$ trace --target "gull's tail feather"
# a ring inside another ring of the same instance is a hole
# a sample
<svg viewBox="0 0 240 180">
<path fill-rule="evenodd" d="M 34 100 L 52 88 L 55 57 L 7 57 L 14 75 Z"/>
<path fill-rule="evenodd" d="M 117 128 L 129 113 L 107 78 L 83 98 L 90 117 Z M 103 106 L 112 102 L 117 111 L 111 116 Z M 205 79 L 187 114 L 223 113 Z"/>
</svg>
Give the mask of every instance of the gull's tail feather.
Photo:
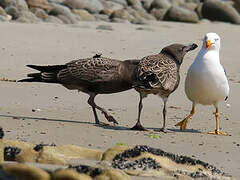
<svg viewBox="0 0 240 180">
<path fill-rule="evenodd" d="M 38 73 L 31 73 L 26 76 L 30 78 L 28 78 L 19 80 L 18 82 L 38 82 L 55 83 L 59 83 L 57 75 L 59 71 L 67 67 L 65 66 L 67 65 L 60 65 L 46 66 L 30 65 L 26 65 L 29 67 L 36 70 L 41 71 Z"/>
</svg>

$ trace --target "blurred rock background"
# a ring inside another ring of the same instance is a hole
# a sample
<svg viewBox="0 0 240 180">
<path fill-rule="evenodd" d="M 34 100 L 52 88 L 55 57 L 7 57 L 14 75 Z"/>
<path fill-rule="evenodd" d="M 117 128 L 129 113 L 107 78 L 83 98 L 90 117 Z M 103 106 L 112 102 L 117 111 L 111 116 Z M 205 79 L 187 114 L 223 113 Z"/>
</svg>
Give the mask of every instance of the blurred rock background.
<svg viewBox="0 0 240 180">
<path fill-rule="evenodd" d="M 222 1 L 224 0 L 0 0 L 0 21 L 13 21 L 29 23 L 35 23 L 46 22 L 64 24 L 73 24 L 78 23 L 81 21 L 100 21 L 115 22 L 139 24 L 147 24 L 151 21 L 173 21 L 193 23 L 198 23 L 201 21 L 221 21 L 236 24 L 240 24 L 240 0 L 236 0 L 232 1 L 228 0 Z"/>
</svg>

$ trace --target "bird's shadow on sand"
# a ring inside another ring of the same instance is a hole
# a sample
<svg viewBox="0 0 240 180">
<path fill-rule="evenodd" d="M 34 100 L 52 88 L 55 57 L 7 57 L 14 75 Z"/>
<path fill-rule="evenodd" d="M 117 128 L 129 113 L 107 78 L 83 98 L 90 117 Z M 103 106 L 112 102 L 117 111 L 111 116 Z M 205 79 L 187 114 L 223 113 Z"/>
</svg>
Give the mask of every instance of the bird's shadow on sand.
<svg viewBox="0 0 240 180">
<path fill-rule="evenodd" d="M 177 132 L 186 133 L 201 133 L 203 132 L 193 129 L 188 129 L 182 130 L 175 128 L 167 128 L 168 133 L 173 133 Z M 160 128 L 149 128 L 147 129 L 151 130 L 155 132 L 159 132 L 160 130 Z"/>
<path fill-rule="evenodd" d="M 26 120 L 24 119 L 35 120 L 43 121 L 56 122 L 69 123 L 86 124 L 93 125 L 97 127 L 100 127 L 105 129 L 122 130 L 129 130 L 131 129 L 123 126 L 115 125 L 117 126 L 109 124 L 107 125 L 103 125 L 99 124 L 99 125 L 92 122 L 80 121 L 74 120 L 58 119 L 51 118 L 39 117 L 22 116 L 16 115 L 10 115 L 0 114 L 0 117 L 10 118 L 18 120 Z"/>
<path fill-rule="evenodd" d="M 80 121 L 74 120 L 56 119 L 51 118 L 37 117 L 24 116 L 12 115 L 8 115 L 0 114 L 0 117 L 10 118 L 17 119 L 23 119 L 21 120 L 27 119 L 43 121 L 56 122 L 69 123 L 86 124 L 93 125 L 97 127 L 99 127 L 105 129 L 118 130 L 129 131 L 133 131 L 135 130 L 131 130 L 131 128 L 123 126 L 118 125 L 114 125 L 110 124 L 106 125 L 96 124 L 92 122 Z M 191 129 L 179 130 L 181 129 L 168 128 L 169 131 L 173 133 L 175 132 L 190 133 L 203 133 L 197 130 Z M 159 128 L 156 128 L 148 127 L 146 128 L 150 131 L 153 131 L 158 132 L 159 130 Z"/>
<path fill-rule="evenodd" d="M 87 124 L 93 124 L 95 123 L 88 122 L 78 121 L 72 120 L 56 119 L 51 118 L 37 117 L 22 116 L 14 115 L 4 115 L 0 114 L 0 117 L 10 118 L 17 119 L 23 119 L 21 120 L 28 119 L 35 120 L 44 121 L 57 122 L 72 123 Z"/>
</svg>

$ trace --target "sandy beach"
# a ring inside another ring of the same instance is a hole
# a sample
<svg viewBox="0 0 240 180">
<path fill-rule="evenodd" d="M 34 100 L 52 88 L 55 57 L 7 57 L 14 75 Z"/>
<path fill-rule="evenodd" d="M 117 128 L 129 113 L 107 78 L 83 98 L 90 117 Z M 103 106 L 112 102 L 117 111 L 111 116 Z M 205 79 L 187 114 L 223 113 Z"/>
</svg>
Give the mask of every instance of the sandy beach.
<svg viewBox="0 0 240 180">
<path fill-rule="evenodd" d="M 118 143 L 132 145 L 147 145 L 173 153 L 185 155 L 203 160 L 232 175 L 238 179 L 240 175 L 240 141 L 239 100 L 240 84 L 239 44 L 240 40 L 239 31 L 239 26 L 225 23 L 213 23 L 203 22 L 199 24 L 191 24 L 167 22 L 155 22 L 148 25 L 140 25 L 97 22 L 83 22 L 79 24 L 72 25 L 38 24 L 0 23 L 0 52 L 1 56 L 0 67 L 0 78 L 6 78 L 16 80 L 25 78 L 27 73 L 33 72 L 24 65 L 31 64 L 62 64 L 75 59 L 89 57 L 100 51 L 104 56 L 119 59 L 141 58 L 147 55 L 159 53 L 164 46 L 174 43 L 197 43 L 199 47 L 186 55 L 181 70 L 181 81 L 179 87 L 170 97 L 168 103 L 167 127 L 174 132 L 165 134 L 153 132 L 153 130 L 162 127 L 162 100 L 157 96 L 150 96 L 143 101 L 142 124 L 148 128 L 149 132 L 140 132 L 129 130 L 135 123 L 137 118 L 138 94 L 134 89 L 117 94 L 97 96 L 96 103 L 110 110 L 111 114 L 117 119 L 120 125 L 103 127 L 95 126 L 91 108 L 87 103 L 88 95 L 68 90 L 58 84 L 32 83 L 0 82 L 0 124 L 5 130 L 5 139 L 18 140 L 36 143 L 74 144 L 95 149 L 106 149 Z M 231 107 L 227 107 L 224 101 L 220 106 L 220 126 L 224 132 L 228 132 L 231 136 L 222 136 L 210 135 L 206 133 L 215 129 L 214 107 L 198 105 L 196 114 L 190 121 L 187 130 L 181 132 L 174 125 L 185 117 L 191 109 L 191 103 L 187 98 L 184 92 L 184 82 L 187 70 L 201 47 L 201 40 L 207 32 L 217 32 L 221 38 L 221 62 L 226 69 L 230 85 L 230 96 L 227 102 Z M 113 30 L 99 29 L 99 25 L 111 26 Z M 100 120 L 106 122 L 104 116 L 99 113 Z"/>
</svg>

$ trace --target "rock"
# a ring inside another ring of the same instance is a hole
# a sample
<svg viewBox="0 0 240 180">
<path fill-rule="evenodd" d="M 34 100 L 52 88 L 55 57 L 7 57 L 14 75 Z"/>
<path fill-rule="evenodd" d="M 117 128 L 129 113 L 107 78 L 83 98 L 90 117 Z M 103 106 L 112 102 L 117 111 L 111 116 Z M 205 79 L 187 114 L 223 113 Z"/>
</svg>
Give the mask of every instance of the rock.
<svg viewBox="0 0 240 180">
<path fill-rule="evenodd" d="M 29 7 L 32 7 L 41 8 L 49 12 L 52 8 L 50 4 L 49 4 L 47 0 L 26 0 Z"/>
<path fill-rule="evenodd" d="M 123 9 L 122 9 L 115 11 L 111 14 L 109 18 L 111 19 L 116 18 L 125 19 L 123 20 L 128 20 L 130 22 L 134 20 L 134 18 L 125 8 Z"/>
<path fill-rule="evenodd" d="M 155 9 L 155 8 L 151 10 L 151 14 L 158 20 L 163 20 L 165 15 L 168 10 L 166 9 Z"/>
<path fill-rule="evenodd" d="M 105 9 L 101 11 L 107 10 L 112 13 L 114 11 L 124 8 L 123 5 L 120 4 L 115 2 L 109 1 L 103 1 L 104 8 Z"/>
<path fill-rule="evenodd" d="M 235 9 L 230 5 L 226 3 L 219 0 L 208 0 L 204 2 L 202 8 L 202 12 L 203 18 L 206 18 L 213 21 L 218 21 L 229 22 L 235 24 L 240 24 L 240 16 L 237 11 L 236 9 Z"/>
<path fill-rule="evenodd" d="M 148 13 L 147 13 L 145 9 L 141 8 L 142 9 L 138 9 L 136 10 L 138 14 L 142 17 L 147 20 L 156 20 L 156 18 L 150 14 Z"/>
<path fill-rule="evenodd" d="M 198 21 L 198 17 L 196 13 L 195 12 L 182 7 L 176 6 L 174 6 L 170 8 L 165 15 L 164 20 L 175 21 L 182 22 L 197 23 Z"/>
<path fill-rule="evenodd" d="M 193 11 L 197 8 L 198 4 L 197 3 L 189 2 L 188 3 L 184 3 L 184 4 L 180 6 L 185 8 Z"/>
<path fill-rule="evenodd" d="M 31 12 L 35 14 L 35 16 L 43 20 L 45 20 L 48 16 L 48 15 L 43 9 L 39 8 L 30 8 Z"/>
<path fill-rule="evenodd" d="M 105 9 L 99 12 L 99 14 L 104 15 L 110 16 L 111 15 L 113 11 L 110 9 L 105 8 Z"/>
<path fill-rule="evenodd" d="M 16 20 L 19 16 L 20 18 L 20 11 L 14 6 L 8 6 L 5 10 L 7 14 L 11 15 L 13 20 Z"/>
<path fill-rule="evenodd" d="M 0 2 L 0 6 L 4 8 L 8 7 L 6 6 L 15 5 L 16 3 L 16 1 L 14 0 L 1 0 Z"/>
<path fill-rule="evenodd" d="M 63 24 L 63 21 L 58 18 L 54 16 L 48 15 L 49 16 L 45 19 L 43 20 L 46 22 L 50 23 Z"/>
<path fill-rule="evenodd" d="M 235 0 L 234 3 L 234 7 L 240 14 L 240 0 Z"/>
<path fill-rule="evenodd" d="M 155 8 L 156 9 L 169 9 L 171 7 L 171 3 L 167 0 L 154 0 L 151 5 L 150 8 L 150 10 Z"/>
<path fill-rule="evenodd" d="M 104 9 L 104 7 L 100 1 L 98 0 L 66 0 L 62 3 L 72 9 L 85 9 L 89 11 L 91 13 L 97 13 Z"/>
<path fill-rule="evenodd" d="M 42 21 L 34 15 L 31 11 L 22 11 L 20 14 L 19 18 L 16 19 L 16 21 L 26 23 L 38 23 Z"/>
<path fill-rule="evenodd" d="M 185 0 L 186 3 L 194 3 L 198 4 L 203 0 Z"/>
<path fill-rule="evenodd" d="M 28 6 L 26 2 L 24 1 L 26 0 L 0 0 L 0 7 L 1 5 L 4 9 L 5 8 L 9 6 L 13 6 L 17 8 L 19 10 L 28 10 Z"/>
<path fill-rule="evenodd" d="M 109 16 L 104 14 L 94 14 L 95 17 L 97 21 L 104 21 L 109 22 L 110 20 L 109 21 Z"/>
<path fill-rule="evenodd" d="M 137 10 L 130 8 L 132 7 L 128 7 L 126 8 L 130 15 L 131 15 L 135 18 L 129 22 L 132 22 L 130 23 L 139 24 L 147 24 L 148 23 L 146 19 L 139 14 Z"/>
<path fill-rule="evenodd" d="M 1 15 L 0 16 L 0 22 L 10 21 L 9 20 L 9 18 L 5 16 Z"/>
<path fill-rule="evenodd" d="M 49 3 L 52 3 L 61 4 L 66 0 L 48 0 Z"/>
<path fill-rule="evenodd" d="M 52 4 L 52 9 L 49 13 L 49 15 L 57 16 L 60 19 L 64 22 L 67 22 L 65 23 L 69 24 L 77 23 L 77 18 L 75 14 L 73 14 L 69 8 L 65 6 L 58 4 L 56 4 L 52 3 L 51 6 Z"/>
<path fill-rule="evenodd" d="M 95 16 L 94 16 L 87 11 L 83 9 L 73 9 L 73 11 L 71 11 L 80 17 L 80 20 L 85 21 L 95 21 L 96 20 Z"/>
<path fill-rule="evenodd" d="M 153 1 L 154 0 L 141 0 L 142 6 L 145 10 L 149 12 L 150 10 L 151 5 Z"/>
<path fill-rule="evenodd" d="M 169 0 L 169 2 L 170 2 L 172 6 L 180 6 L 184 4 L 185 2 L 185 0 Z"/>
<path fill-rule="evenodd" d="M 115 2 L 124 6 L 127 6 L 127 1 L 125 0 L 105 0 L 107 1 L 111 1 Z"/>
<path fill-rule="evenodd" d="M 130 23 L 128 20 L 119 18 L 112 18 L 111 20 L 110 18 L 110 22 L 119 23 Z"/>
<path fill-rule="evenodd" d="M 135 9 L 142 9 L 143 7 L 142 8 L 142 3 L 138 0 L 127 0 L 128 5 L 134 8 Z"/>
<path fill-rule="evenodd" d="M 113 27 L 109 25 L 100 25 L 95 28 L 99 30 L 104 30 L 113 31 Z"/>
<path fill-rule="evenodd" d="M 61 20 L 64 24 L 73 24 L 71 20 L 67 17 L 61 14 L 57 15 L 56 17 Z"/>
<path fill-rule="evenodd" d="M 0 14 L 1 16 L 5 16 L 6 18 L 7 14 L 4 9 L 0 6 Z"/>
<path fill-rule="evenodd" d="M 203 3 L 199 3 L 195 10 L 195 11 L 197 14 L 200 20 L 201 19 L 203 18 L 202 13 L 202 9 Z"/>
</svg>

